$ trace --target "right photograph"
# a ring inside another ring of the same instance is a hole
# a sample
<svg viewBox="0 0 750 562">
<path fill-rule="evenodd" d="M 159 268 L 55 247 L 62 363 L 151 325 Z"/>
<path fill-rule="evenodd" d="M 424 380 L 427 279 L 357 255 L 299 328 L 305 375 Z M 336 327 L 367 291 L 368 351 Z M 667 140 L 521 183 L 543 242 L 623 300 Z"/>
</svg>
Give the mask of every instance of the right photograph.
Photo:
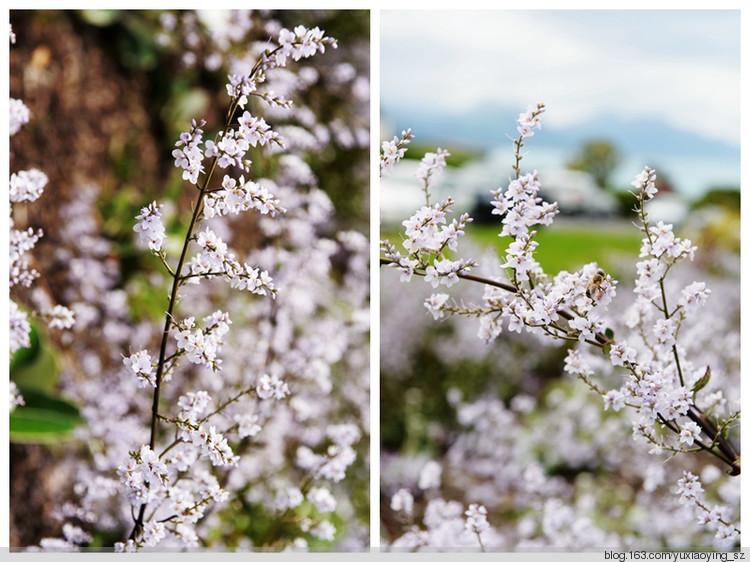
<svg viewBox="0 0 750 562">
<path fill-rule="evenodd" d="M 385 551 L 675 550 L 740 549 L 740 10 L 645 10 L 381 11 L 380 293 L 380 544 Z"/>
</svg>

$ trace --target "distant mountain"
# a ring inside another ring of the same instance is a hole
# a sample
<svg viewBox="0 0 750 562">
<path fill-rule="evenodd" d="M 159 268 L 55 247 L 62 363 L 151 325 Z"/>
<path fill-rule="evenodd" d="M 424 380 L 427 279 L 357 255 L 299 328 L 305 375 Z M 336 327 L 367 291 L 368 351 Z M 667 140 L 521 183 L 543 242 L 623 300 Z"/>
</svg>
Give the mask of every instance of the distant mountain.
<svg viewBox="0 0 750 562">
<path fill-rule="evenodd" d="M 537 147 L 575 150 L 583 141 L 593 138 L 609 139 L 623 154 L 647 154 L 656 157 L 739 157 L 740 147 L 681 130 L 656 119 L 640 119 L 628 120 L 615 116 L 604 115 L 576 125 L 558 129 L 547 127 L 533 138 Z M 476 149 L 484 149 L 508 142 L 508 135 L 515 136 L 515 123 L 519 111 L 499 106 L 479 108 L 462 112 L 444 112 L 437 115 L 423 107 L 389 107 L 384 103 L 382 115 L 385 124 L 392 126 L 395 134 L 411 126 L 420 143 L 461 145 Z"/>
</svg>

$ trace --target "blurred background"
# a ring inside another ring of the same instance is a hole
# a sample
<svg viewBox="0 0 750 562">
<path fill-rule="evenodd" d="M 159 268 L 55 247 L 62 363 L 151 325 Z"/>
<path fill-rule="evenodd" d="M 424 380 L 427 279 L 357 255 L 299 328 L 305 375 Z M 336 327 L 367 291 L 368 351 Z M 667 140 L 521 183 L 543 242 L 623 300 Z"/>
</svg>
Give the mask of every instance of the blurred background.
<svg viewBox="0 0 750 562">
<path fill-rule="evenodd" d="M 522 173 L 539 170 L 542 198 L 559 202 L 560 213 L 552 226 L 539 228 L 536 258 L 550 276 L 595 261 L 620 282 L 612 319 L 620 317 L 630 301 L 642 235 L 635 227 L 630 183 L 646 164 L 657 171 L 659 193 L 649 205 L 651 219 L 674 223 L 678 236 L 688 236 L 699 248 L 695 264 L 674 275 L 704 280 L 714 288 L 714 303 L 728 311 L 714 350 L 730 359 L 721 385 L 738 397 L 739 373 L 739 314 L 730 311 L 739 303 L 740 187 L 740 11 L 619 10 L 449 11 L 397 11 L 381 13 L 381 142 L 410 128 L 415 136 L 403 160 L 380 182 L 381 236 L 399 246 L 405 221 L 425 200 L 415 173 L 420 157 L 441 147 L 452 154 L 431 195 L 431 202 L 453 197 L 455 213 L 469 212 L 475 220 L 459 244 L 458 256 L 478 259 L 481 274 L 503 274 L 487 266 L 507 248 L 499 218 L 490 214 L 490 191 L 509 185 L 517 118 L 530 105 L 543 101 L 542 129 L 524 142 Z M 542 524 L 517 525 L 527 515 L 518 488 L 524 466 L 540 463 L 546 476 L 557 481 L 567 502 L 599 502 L 581 491 L 581 483 L 591 476 L 599 487 L 593 497 L 606 497 L 607 480 L 596 480 L 598 473 L 629 491 L 614 521 L 596 508 L 586 511 L 599 527 L 644 544 L 688 544 L 711 539 L 682 537 L 677 530 L 627 527 L 644 481 L 615 468 L 591 426 L 624 423 L 609 437 L 632 456 L 631 465 L 647 461 L 631 442 L 626 420 L 604 422 L 600 399 L 561 371 L 568 346 L 548 346 L 525 334 L 504 334 L 487 346 L 477 338 L 478 321 L 461 317 L 434 321 L 422 303 L 434 290 L 419 278 L 401 284 L 395 271 L 381 267 L 381 353 L 382 535 L 389 543 L 402 535 L 409 524 L 389 506 L 391 495 L 404 486 L 416 496 L 415 522 L 435 491 L 418 487 L 420 471 L 431 458 L 443 466 L 442 497 L 463 502 L 489 502 L 489 521 L 503 530 L 508 545 L 556 539 Z M 482 287 L 464 282 L 448 291 L 457 303 L 480 303 Z M 483 410 L 489 421 L 498 416 L 498 427 L 464 422 L 468 408 Z M 656 491 L 663 494 L 662 505 L 670 504 L 668 483 Z M 566 400 L 573 405 L 566 414 L 559 411 Z"/>
<path fill-rule="evenodd" d="M 515 136 L 514 119 L 531 104 L 543 101 L 549 110 L 543 117 L 543 130 L 527 143 L 524 168 L 539 170 L 547 196 L 558 200 L 563 214 L 613 217 L 633 207 L 626 192 L 633 177 L 646 165 L 656 169 L 663 197 L 654 202 L 653 214 L 680 223 L 691 209 L 712 203 L 728 208 L 739 201 L 740 157 L 740 126 L 738 116 L 740 97 L 739 11 L 610 10 L 467 11 L 385 11 L 382 15 L 381 135 L 385 140 L 411 126 L 416 136 L 410 156 L 440 146 L 452 152 L 452 168 L 444 177 L 461 207 L 468 209 L 485 204 L 487 191 L 507 182 L 512 156 L 509 136 Z M 381 202 L 384 223 L 396 221 L 402 210 L 386 190 Z M 409 49 L 402 48 L 405 37 L 409 37 Z"/>
</svg>

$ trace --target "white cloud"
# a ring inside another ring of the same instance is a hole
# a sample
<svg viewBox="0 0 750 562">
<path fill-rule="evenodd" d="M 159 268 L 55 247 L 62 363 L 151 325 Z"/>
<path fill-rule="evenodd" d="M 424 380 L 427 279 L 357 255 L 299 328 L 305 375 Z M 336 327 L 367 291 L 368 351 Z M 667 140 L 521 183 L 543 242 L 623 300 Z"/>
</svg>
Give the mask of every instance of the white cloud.
<svg viewBox="0 0 750 562">
<path fill-rule="evenodd" d="M 448 108 L 468 108 L 492 102 L 524 109 L 527 104 L 542 100 L 552 109 L 546 118 L 549 126 L 569 124 L 607 113 L 627 117 L 659 118 L 676 127 L 726 142 L 739 143 L 740 129 L 737 117 L 740 105 L 739 48 L 739 16 L 734 13 L 665 11 L 586 12 L 568 11 L 443 11 L 429 12 L 396 11 L 381 14 L 381 77 L 382 99 L 386 106 L 401 100 L 409 104 L 434 105 L 437 111 Z"/>
</svg>

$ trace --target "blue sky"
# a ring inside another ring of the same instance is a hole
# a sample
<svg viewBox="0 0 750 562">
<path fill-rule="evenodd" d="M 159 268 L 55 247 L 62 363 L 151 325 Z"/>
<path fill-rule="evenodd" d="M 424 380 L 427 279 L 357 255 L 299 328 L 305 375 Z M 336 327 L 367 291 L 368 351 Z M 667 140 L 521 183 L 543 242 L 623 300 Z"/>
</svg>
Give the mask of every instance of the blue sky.
<svg viewBox="0 0 750 562">
<path fill-rule="evenodd" d="M 437 112 L 468 110 L 492 104 L 524 109 L 528 104 L 543 100 L 550 109 L 544 120 L 550 128 L 571 126 L 604 115 L 625 119 L 651 119 L 704 138 L 740 146 L 740 19 L 738 10 L 646 10 L 422 11 L 383 11 L 381 15 L 381 106 L 432 107 Z"/>
</svg>

